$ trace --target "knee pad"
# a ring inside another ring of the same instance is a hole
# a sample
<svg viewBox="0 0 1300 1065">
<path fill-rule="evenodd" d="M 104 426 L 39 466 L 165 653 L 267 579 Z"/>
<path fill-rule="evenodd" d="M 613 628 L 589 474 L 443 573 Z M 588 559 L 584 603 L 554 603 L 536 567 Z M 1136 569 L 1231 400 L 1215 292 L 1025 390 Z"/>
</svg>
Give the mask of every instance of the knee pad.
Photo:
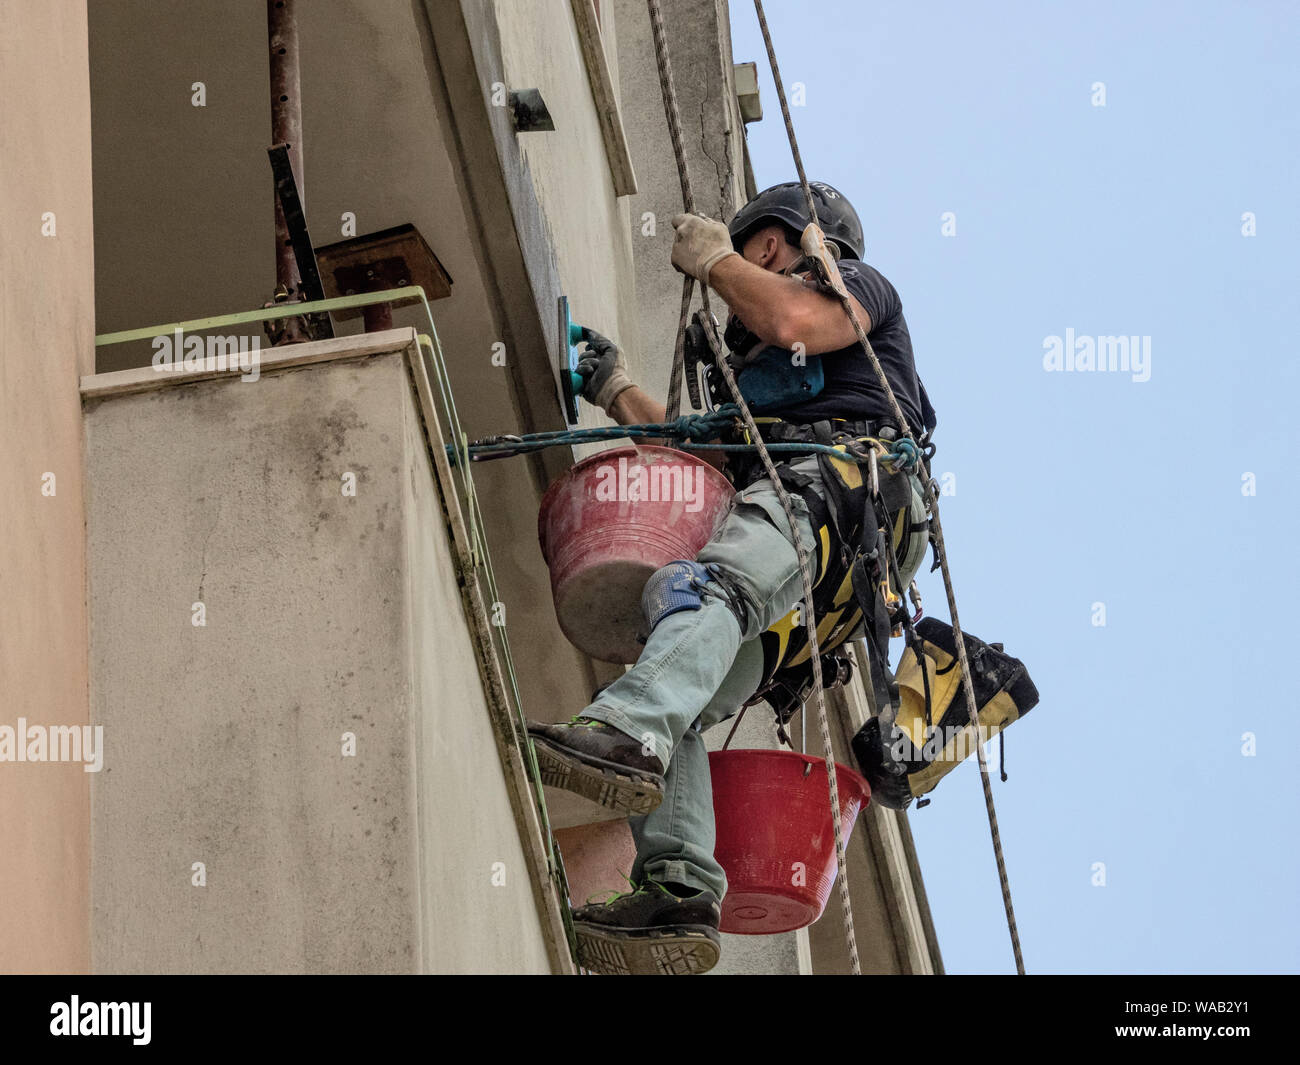
<svg viewBox="0 0 1300 1065">
<path fill-rule="evenodd" d="M 710 576 L 706 567 L 694 561 L 674 560 L 655 572 L 646 583 L 641 600 L 641 606 L 647 633 L 653 630 L 663 618 L 683 610 L 699 610 L 704 603 L 705 585 Z"/>
</svg>

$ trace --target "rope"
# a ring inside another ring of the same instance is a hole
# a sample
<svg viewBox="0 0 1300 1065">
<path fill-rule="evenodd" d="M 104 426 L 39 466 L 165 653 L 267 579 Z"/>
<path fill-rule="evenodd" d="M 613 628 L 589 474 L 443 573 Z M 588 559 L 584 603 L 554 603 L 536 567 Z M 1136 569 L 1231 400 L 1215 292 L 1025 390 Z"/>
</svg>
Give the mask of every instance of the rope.
<svg viewBox="0 0 1300 1065">
<path fill-rule="evenodd" d="M 785 512 L 801 571 L 809 649 L 813 671 L 813 694 L 826 753 L 825 761 L 836 850 L 841 903 L 852 974 L 861 975 L 847 881 L 847 864 L 842 831 L 835 762 L 826 712 L 815 616 L 812 610 L 812 584 L 810 559 L 802 543 L 793 507 L 722 350 L 710 312 L 707 286 L 701 286 L 701 299 L 705 311 L 704 330 L 719 369 L 739 409 L 748 432 Z M 666 42 L 659 0 L 647 0 L 662 94 L 682 190 L 685 212 L 694 213 L 694 203 L 681 135 L 681 120 Z M 674 420 L 680 405 L 681 380 L 684 368 L 684 338 L 689 316 L 689 300 L 693 281 L 688 277 L 685 282 L 667 404 L 667 419 Z M 804 188 L 811 209 L 811 193 L 805 179 Z"/>
<path fill-rule="evenodd" d="M 816 208 L 795 135 L 792 118 L 780 74 L 777 60 L 762 4 L 756 0 L 755 7 L 769 62 L 772 71 L 793 160 L 809 213 L 811 224 L 819 224 Z"/>
<path fill-rule="evenodd" d="M 740 412 L 736 404 L 727 404 L 708 414 L 689 413 L 669 422 L 578 428 L 519 435 L 498 435 L 460 445 L 446 444 L 449 463 L 455 466 L 461 453 L 466 451 L 472 461 L 484 461 L 524 454 L 555 446 L 567 446 L 623 438 L 668 438 L 678 441 L 678 446 L 685 450 L 717 450 L 735 452 L 757 452 L 757 444 L 721 444 L 707 442 L 734 424 Z M 855 453 L 840 447 L 807 441 L 766 443 L 767 450 L 802 454 L 823 453 L 842 460 L 861 464 L 870 462 L 870 452 Z M 888 462 L 896 469 L 913 469 L 915 462 L 915 448 L 910 440 L 892 441 L 896 449 L 880 456 L 880 461 Z"/>
<path fill-rule="evenodd" d="M 680 114 L 671 63 L 667 48 L 666 36 L 659 0 L 647 0 L 662 97 L 681 188 L 684 212 L 695 213 L 695 204 L 684 147 Z M 666 405 L 666 419 L 675 421 L 680 409 L 682 380 L 684 375 L 684 344 L 695 280 L 691 275 L 684 275 L 679 319 Z M 701 301 L 706 314 L 711 313 L 707 286 L 701 285 Z"/>
<path fill-rule="evenodd" d="M 975 702 L 971 671 L 958 616 L 955 594 L 941 527 L 936 495 L 926 464 L 920 462 L 924 500 L 931 513 L 931 524 L 938 553 L 965 690 L 969 718 L 978 737 L 978 708 Z M 1024 975 L 1025 970 L 993 797 L 986 756 L 982 744 L 976 744 L 978 760 L 1005 911 L 1018 974 Z M 813 226 L 817 224 L 814 202 L 798 148 L 797 141 L 761 0 L 753 0 L 780 101 L 790 146 Z M 855 333 L 889 402 L 901 434 L 911 437 L 910 427 L 840 279 L 835 277 L 834 291 L 854 327 Z"/>
<path fill-rule="evenodd" d="M 684 374 L 685 350 L 685 332 L 688 324 L 695 278 L 686 274 L 682 293 L 678 327 L 675 341 L 673 361 L 666 404 L 666 418 L 672 420 L 676 418 L 680 409 L 682 382 Z M 704 304 L 707 308 L 707 297 Z"/>
</svg>

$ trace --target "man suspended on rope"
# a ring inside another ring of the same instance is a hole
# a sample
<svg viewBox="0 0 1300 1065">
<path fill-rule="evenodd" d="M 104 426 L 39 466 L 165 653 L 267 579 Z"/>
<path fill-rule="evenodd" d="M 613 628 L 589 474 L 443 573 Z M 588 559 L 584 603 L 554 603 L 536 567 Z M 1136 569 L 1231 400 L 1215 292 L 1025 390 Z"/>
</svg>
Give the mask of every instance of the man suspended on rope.
<svg viewBox="0 0 1300 1065">
<path fill-rule="evenodd" d="M 797 704 L 809 669 L 806 635 L 798 610 L 802 594 L 800 564 L 785 513 L 760 463 L 749 453 L 730 453 L 726 469 L 737 489 L 730 511 L 696 559 L 672 562 L 649 578 L 642 599 L 647 644 L 636 664 L 567 724 L 529 724 L 544 780 L 627 814 L 637 848 L 631 893 L 574 910 L 582 964 L 598 972 L 687 973 L 707 971 L 719 958 L 720 903 L 728 884 L 713 854 L 715 835 L 709 765 L 702 733 L 761 695 L 773 703 Z M 836 445 L 896 439 L 888 402 L 840 303 L 817 284 L 798 241 L 809 220 L 801 186 L 794 181 L 765 190 L 739 211 L 729 226 L 697 215 L 678 215 L 671 262 L 725 299 L 732 315 L 725 336 L 732 366 L 766 440 Z M 866 627 L 879 638 L 879 617 L 864 616 L 850 571 L 864 544 L 876 544 L 878 521 L 868 501 L 866 466 L 817 454 L 783 455 L 778 470 L 795 507 L 803 547 L 814 567 L 814 604 L 823 654 Z M 918 377 L 899 295 L 879 272 L 862 262 L 863 228 L 852 205 L 832 186 L 814 182 L 819 224 L 839 255 L 839 270 L 895 395 L 912 427 L 933 429 L 934 414 Z M 631 380 L 617 345 L 593 333 L 579 370 L 587 380 L 582 394 L 621 424 L 662 422 L 666 409 Z M 897 601 L 919 567 L 927 545 L 925 508 L 916 475 L 891 476 L 894 572 L 878 550 L 873 575 Z"/>
</svg>

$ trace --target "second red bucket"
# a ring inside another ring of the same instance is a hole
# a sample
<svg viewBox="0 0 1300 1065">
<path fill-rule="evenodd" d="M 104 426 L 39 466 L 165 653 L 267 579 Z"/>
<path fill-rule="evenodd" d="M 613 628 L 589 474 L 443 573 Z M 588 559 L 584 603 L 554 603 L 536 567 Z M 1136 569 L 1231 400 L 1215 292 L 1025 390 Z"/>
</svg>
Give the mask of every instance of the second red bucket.
<svg viewBox="0 0 1300 1065">
<path fill-rule="evenodd" d="M 794 752 L 775 750 L 724 750 L 709 754 L 716 827 L 715 857 L 727 875 L 728 889 L 722 903 L 721 931 L 742 934 L 774 934 L 804 927 L 821 917 L 834 883 L 837 867 L 825 761 Z M 836 765 L 842 837 L 847 844 L 859 812 L 869 801 L 870 789 L 865 779 L 844 765 Z"/>
<path fill-rule="evenodd" d="M 694 559 L 725 515 L 735 489 L 719 471 L 686 452 L 659 446 L 630 446 L 606 450 L 579 463 L 552 484 L 542 499 L 538 521 L 540 546 L 549 568 L 556 615 L 561 629 L 572 644 L 595 659 L 616 663 L 634 663 L 642 650 L 636 636 L 643 627 L 639 601 L 646 581 L 658 569 L 674 559 Z"/>
</svg>

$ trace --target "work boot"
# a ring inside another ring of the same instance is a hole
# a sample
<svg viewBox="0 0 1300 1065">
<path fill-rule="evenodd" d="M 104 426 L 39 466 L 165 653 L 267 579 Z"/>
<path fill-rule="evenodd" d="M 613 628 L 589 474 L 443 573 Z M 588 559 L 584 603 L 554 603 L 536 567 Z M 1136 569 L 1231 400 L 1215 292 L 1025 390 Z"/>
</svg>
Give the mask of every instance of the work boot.
<svg viewBox="0 0 1300 1065">
<path fill-rule="evenodd" d="M 618 895 L 604 903 L 588 904 L 573 911 L 573 921 L 578 943 L 578 963 L 592 972 L 609 975 L 688 975 L 708 972 L 720 959 L 720 901 L 712 891 L 664 885 L 648 878 L 631 893 Z"/>
<path fill-rule="evenodd" d="M 664 767 L 656 756 L 644 754 L 641 743 L 609 724 L 584 717 L 577 717 L 568 723 L 548 725 L 529 721 L 528 732 L 534 743 L 543 784 L 572 791 L 608 808 L 631 815 L 646 815 L 659 806 L 663 799 Z"/>
</svg>

